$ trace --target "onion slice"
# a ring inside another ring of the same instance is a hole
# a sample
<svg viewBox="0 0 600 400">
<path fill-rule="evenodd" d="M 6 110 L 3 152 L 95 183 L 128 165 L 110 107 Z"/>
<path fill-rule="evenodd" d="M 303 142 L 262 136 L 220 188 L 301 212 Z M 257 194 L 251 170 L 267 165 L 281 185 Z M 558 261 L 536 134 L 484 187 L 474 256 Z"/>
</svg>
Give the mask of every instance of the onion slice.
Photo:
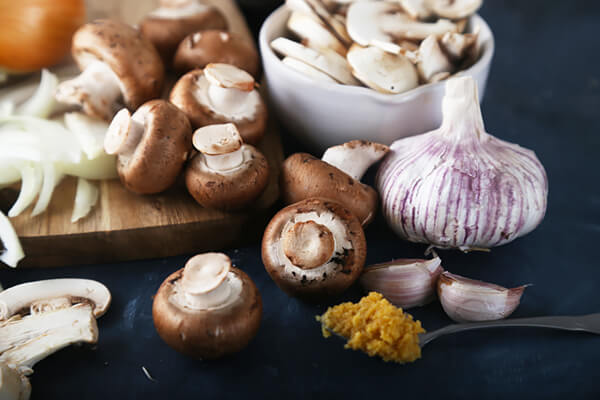
<svg viewBox="0 0 600 400">
<path fill-rule="evenodd" d="M 68 130 L 75 134 L 80 144 L 83 151 L 90 160 L 96 158 L 104 153 L 104 138 L 108 129 L 109 124 L 103 120 L 96 118 L 92 118 L 80 112 L 72 112 L 64 114 L 64 122 Z"/>
<path fill-rule="evenodd" d="M 88 214 L 97 201 L 99 192 L 98 188 L 87 180 L 80 177 L 78 180 L 75 199 L 73 213 L 71 218 L 71 222 L 75 222 L 84 217 Z"/>
<path fill-rule="evenodd" d="M 15 163 L 14 165 L 19 169 L 21 176 L 21 189 L 18 198 L 11 208 L 8 213 L 8 217 L 15 217 L 21 214 L 33 201 L 39 192 L 42 181 L 42 169 L 38 165 L 30 163 Z"/>
<path fill-rule="evenodd" d="M 0 239 L 4 247 L 4 251 L 0 255 L 0 261 L 11 267 L 16 267 L 19 261 L 24 258 L 24 253 L 18 237 L 8 218 L 0 211 Z"/>
<path fill-rule="evenodd" d="M 15 113 L 21 115 L 45 118 L 49 116 L 53 110 L 55 102 L 54 97 L 55 92 L 58 85 L 58 80 L 57 76 L 45 69 L 41 72 L 41 80 L 35 93 L 25 102 L 16 108 Z"/>
<path fill-rule="evenodd" d="M 52 194 L 56 186 L 61 180 L 63 175 L 57 172 L 55 166 L 47 161 L 42 164 L 43 176 L 43 182 L 39 193 L 38 200 L 32 212 L 31 216 L 35 216 L 38 215 L 46 210 L 51 199 Z"/>
</svg>

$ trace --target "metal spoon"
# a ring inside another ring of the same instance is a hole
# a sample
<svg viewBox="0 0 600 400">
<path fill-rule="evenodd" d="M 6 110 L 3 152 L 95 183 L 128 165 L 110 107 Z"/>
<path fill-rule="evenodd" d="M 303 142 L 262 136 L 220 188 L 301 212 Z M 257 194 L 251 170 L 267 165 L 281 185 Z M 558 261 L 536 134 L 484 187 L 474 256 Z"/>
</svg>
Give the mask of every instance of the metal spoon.
<svg viewBox="0 0 600 400">
<path fill-rule="evenodd" d="M 419 343 L 421 348 L 440 336 L 470 330 L 503 327 L 533 327 L 573 331 L 590 332 L 588 333 L 600 334 L 600 313 L 577 316 L 553 316 L 509 319 L 505 320 L 489 321 L 469 323 L 453 324 L 444 327 L 430 332 L 419 334 Z M 326 329 L 336 336 L 343 337 L 330 329 L 326 327 Z"/>
</svg>

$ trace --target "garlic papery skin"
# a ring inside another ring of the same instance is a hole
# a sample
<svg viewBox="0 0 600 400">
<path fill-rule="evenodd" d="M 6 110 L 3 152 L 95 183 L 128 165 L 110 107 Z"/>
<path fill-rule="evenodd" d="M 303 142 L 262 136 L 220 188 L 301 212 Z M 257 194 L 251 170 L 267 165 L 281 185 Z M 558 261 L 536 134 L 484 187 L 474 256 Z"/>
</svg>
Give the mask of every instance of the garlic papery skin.
<svg viewBox="0 0 600 400">
<path fill-rule="evenodd" d="M 436 257 L 430 260 L 416 259 L 401 259 L 381 264 L 374 265 L 366 268 L 358 280 L 367 293 L 373 291 L 380 293 L 393 304 L 404 309 L 425 305 L 435 299 L 437 279 L 443 271 L 440 258 Z"/>
<path fill-rule="evenodd" d="M 437 287 L 438 296 L 445 312 L 451 319 L 457 322 L 488 321 L 506 318 L 514 311 L 519 304 L 524 290 L 528 285 L 521 286 L 510 289 L 496 285 L 452 274 L 446 271 L 441 274 L 438 280 Z"/>
<path fill-rule="evenodd" d="M 533 151 L 499 139 L 485 132 L 478 99 L 476 82 L 470 77 L 448 79 L 442 105 L 443 121 L 440 128 L 431 132 L 399 140 L 393 143 L 377 174 L 376 184 L 382 199 L 382 210 L 389 224 L 398 235 L 412 242 L 427 243 L 439 248 L 458 248 L 464 251 L 493 247 L 507 243 L 533 230 L 544 218 L 547 203 L 548 183 L 545 170 Z"/>
</svg>

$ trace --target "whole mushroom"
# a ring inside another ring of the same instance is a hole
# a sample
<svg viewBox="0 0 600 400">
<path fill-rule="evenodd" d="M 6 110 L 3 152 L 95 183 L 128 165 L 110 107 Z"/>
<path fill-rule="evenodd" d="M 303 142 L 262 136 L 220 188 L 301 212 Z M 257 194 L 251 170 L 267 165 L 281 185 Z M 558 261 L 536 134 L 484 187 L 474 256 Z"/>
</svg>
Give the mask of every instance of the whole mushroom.
<svg viewBox="0 0 600 400">
<path fill-rule="evenodd" d="M 214 29 L 221 29 L 226 30 L 228 26 L 226 19 L 219 10 L 198 0 L 160 0 L 160 7 L 148 14 L 140 25 L 140 29 L 143 35 L 149 39 L 157 49 L 166 65 L 172 65 L 172 59 L 178 45 L 187 35 L 201 30 Z"/>
<path fill-rule="evenodd" d="M 201 359 L 213 359 L 237 352 L 247 346 L 259 329 L 262 313 L 262 301 L 258 289 L 245 272 L 232 266 L 231 261 L 224 253 L 206 253 L 197 255 L 188 260 L 185 267 L 171 274 L 161 285 L 154 298 L 152 313 L 155 327 L 160 337 L 171 347 L 184 354 Z"/>
<path fill-rule="evenodd" d="M 258 53 L 254 45 L 246 39 L 236 34 L 221 30 L 207 30 L 189 34 L 179 45 L 175 54 L 173 64 L 176 71 L 184 73 L 196 68 L 204 68 L 211 63 L 221 63 L 233 65 L 248 72 L 257 80 L 260 76 L 260 65 Z"/>
<path fill-rule="evenodd" d="M 190 124 L 185 114 L 176 107 L 164 100 L 152 100 L 141 106 L 132 116 L 126 108 L 119 111 L 111 123 L 105 137 L 104 147 L 107 154 L 117 154 L 117 170 L 121 181 L 127 189 L 140 194 L 158 193 L 165 190 L 174 183 L 192 149 L 192 133 Z"/>
<path fill-rule="evenodd" d="M 290 295 L 313 299 L 318 299 L 342 293 L 357 279 L 362 272 L 366 256 L 366 241 L 360 222 L 349 210 L 337 203 L 325 199 L 310 198 L 284 208 L 275 215 L 267 226 L 262 241 L 262 258 L 265 268 L 271 277 L 280 288 Z"/>
<path fill-rule="evenodd" d="M 286 204 L 291 204 L 310 197 L 322 197 L 336 202 L 347 208 L 356 216 L 363 226 L 371 222 L 375 215 L 378 199 L 377 192 L 371 187 L 360 182 L 361 177 L 372 164 L 380 160 L 390 150 L 387 146 L 372 142 L 356 140 L 329 148 L 320 159 L 306 153 L 297 153 L 290 156 L 283 162 L 280 181 L 282 197 Z"/>
<path fill-rule="evenodd" d="M 56 92 L 56 99 L 61 102 L 81 106 L 86 114 L 107 120 L 111 120 L 115 113 L 124 105 L 131 110 L 135 110 L 146 101 L 160 97 L 164 76 L 164 67 L 154 46 L 133 27 L 114 20 L 97 20 L 82 27 L 73 35 L 72 54 L 82 73 L 75 78 L 64 82 L 59 85 Z"/>
<path fill-rule="evenodd" d="M 199 204 L 205 207 L 226 210 L 230 210 L 242 208 L 258 198 L 268 184 L 269 169 L 267 160 L 256 148 L 250 145 L 244 144 L 235 125 L 230 123 L 219 125 L 212 125 L 201 128 L 194 132 L 193 139 L 193 145 L 199 152 L 188 164 L 185 174 L 185 181 L 189 192 Z"/>
<path fill-rule="evenodd" d="M 179 79 L 173 88 L 170 95 L 170 101 L 182 110 L 187 116 L 195 129 L 214 124 L 235 123 L 245 143 L 256 144 L 262 139 L 266 128 L 267 117 L 267 109 L 259 93 L 255 88 L 254 78 L 248 73 L 232 65 L 216 63 L 209 64 L 202 70 L 192 70 Z"/>
</svg>

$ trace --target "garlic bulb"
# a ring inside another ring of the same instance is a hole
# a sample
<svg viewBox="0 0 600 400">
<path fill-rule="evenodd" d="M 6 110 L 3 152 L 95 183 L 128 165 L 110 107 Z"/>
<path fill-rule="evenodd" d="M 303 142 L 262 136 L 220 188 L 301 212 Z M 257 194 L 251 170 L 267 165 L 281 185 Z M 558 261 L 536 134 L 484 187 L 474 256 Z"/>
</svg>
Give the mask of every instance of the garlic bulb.
<svg viewBox="0 0 600 400">
<path fill-rule="evenodd" d="M 371 266 L 365 269 L 359 280 L 367 292 L 375 291 L 380 293 L 393 304 L 404 309 L 424 305 L 432 301 L 435 297 L 437 279 L 443 271 L 439 257 L 430 260 L 412 259 L 401 259 Z"/>
<path fill-rule="evenodd" d="M 456 322 L 481 321 L 486 321 L 502 319 L 508 317 L 516 308 L 527 285 L 509 289 L 496 285 L 466 278 L 443 271 L 439 278 L 437 286 L 439 299 L 447 315 Z"/>
<path fill-rule="evenodd" d="M 392 144 L 390 152 L 380 167 L 377 177 L 377 186 L 382 198 L 382 210 L 388 222 L 398 235 L 410 241 L 425 243 L 441 248 L 458 248 L 465 251 L 472 249 L 489 248 L 507 243 L 533 230 L 542 221 L 546 209 L 548 185 L 545 169 L 532 151 L 496 138 L 485 132 L 478 100 L 476 82 L 470 77 L 448 79 L 442 105 L 443 121 L 440 128 L 428 133 L 399 140 Z"/>
</svg>

